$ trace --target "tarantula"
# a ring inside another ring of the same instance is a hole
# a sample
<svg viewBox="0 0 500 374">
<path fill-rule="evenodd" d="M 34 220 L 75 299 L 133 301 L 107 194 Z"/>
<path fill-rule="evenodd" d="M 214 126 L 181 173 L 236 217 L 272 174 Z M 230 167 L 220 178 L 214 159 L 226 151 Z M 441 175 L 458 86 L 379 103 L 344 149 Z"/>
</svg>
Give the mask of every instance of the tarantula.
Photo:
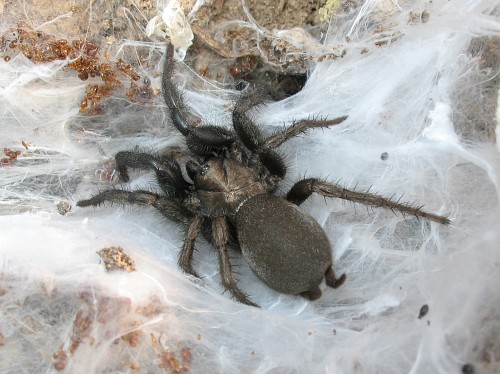
<svg viewBox="0 0 500 374">
<path fill-rule="evenodd" d="M 312 217 L 298 209 L 299 205 L 314 193 L 333 198 L 339 198 L 376 207 L 381 207 L 446 224 L 449 219 L 372 193 L 350 190 L 318 178 L 309 178 L 297 181 L 285 196 L 278 196 L 275 191 L 286 173 L 286 165 L 275 149 L 290 139 L 313 128 L 325 128 L 342 123 L 348 116 L 331 119 L 309 119 L 296 121 L 289 127 L 267 137 L 246 112 L 264 102 L 265 90 L 257 89 L 240 96 L 232 115 L 232 130 L 212 125 L 193 126 L 188 123 L 189 110 L 181 93 L 173 80 L 174 62 L 174 47 L 168 43 L 162 79 L 162 91 L 173 124 L 186 140 L 190 160 L 185 163 L 185 171 L 190 180 L 184 176 L 181 164 L 174 152 L 157 155 L 136 151 L 121 151 L 115 157 L 118 171 L 122 182 L 129 181 L 127 168 L 140 168 L 154 171 L 162 193 L 158 194 L 145 190 L 130 191 L 119 189 L 107 190 L 76 204 L 81 207 L 96 206 L 108 202 L 113 202 L 151 206 L 173 221 L 185 224 L 186 229 L 184 242 L 178 258 L 178 263 L 184 272 L 197 276 L 192 264 L 196 238 L 202 233 L 217 248 L 222 284 L 240 302 L 256 306 L 238 287 L 232 271 L 228 250 L 231 245 L 240 249 L 250 268 L 269 287 L 282 293 L 297 295 L 313 300 L 321 296 L 320 284 L 324 278 L 328 287 L 337 288 L 345 281 L 345 273 L 337 278 L 334 273 L 331 246 L 323 229 Z"/>
</svg>

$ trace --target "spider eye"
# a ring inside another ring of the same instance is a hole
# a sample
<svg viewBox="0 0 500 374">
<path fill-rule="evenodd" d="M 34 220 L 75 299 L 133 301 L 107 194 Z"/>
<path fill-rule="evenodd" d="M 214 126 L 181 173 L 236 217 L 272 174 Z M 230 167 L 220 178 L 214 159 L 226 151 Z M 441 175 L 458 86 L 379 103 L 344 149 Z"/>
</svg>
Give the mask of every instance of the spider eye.
<svg viewBox="0 0 500 374">
<path fill-rule="evenodd" d="M 192 161 L 188 161 L 186 164 L 186 170 L 189 177 L 194 181 L 195 181 L 196 177 L 205 175 L 206 173 L 209 169 L 209 165 L 204 164 L 200 165 Z"/>
<path fill-rule="evenodd" d="M 209 165 L 205 165 L 207 164 L 203 165 L 202 165 L 199 173 L 201 174 L 199 175 L 205 175 L 206 173 L 209 169 L 210 168 Z"/>
</svg>

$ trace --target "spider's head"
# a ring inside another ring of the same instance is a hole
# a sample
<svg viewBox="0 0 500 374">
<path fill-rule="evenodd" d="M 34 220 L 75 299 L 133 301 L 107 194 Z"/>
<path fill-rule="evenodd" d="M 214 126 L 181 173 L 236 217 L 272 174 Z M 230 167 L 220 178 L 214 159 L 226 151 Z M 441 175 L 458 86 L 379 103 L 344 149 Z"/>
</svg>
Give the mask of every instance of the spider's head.
<svg viewBox="0 0 500 374">
<path fill-rule="evenodd" d="M 207 162 L 201 165 L 189 160 L 186 164 L 186 170 L 189 176 L 193 181 L 197 189 L 209 191 L 220 191 L 224 190 L 223 184 L 225 179 L 224 177 L 225 171 L 223 159 L 211 159 Z"/>
<path fill-rule="evenodd" d="M 189 176 L 193 181 L 197 191 L 218 192 L 222 192 L 227 194 L 246 195 L 251 196 L 255 194 L 265 192 L 262 184 L 255 174 L 252 169 L 248 168 L 233 160 L 220 158 L 213 158 L 200 165 L 201 164 L 191 161 L 186 162 L 186 169 Z"/>
<path fill-rule="evenodd" d="M 253 170 L 231 159 L 213 158 L 200 165 L 192 161 L 188 161 L 186 165 L 187 173 L 194 183 L 197 194 L 203 206 L 211 211 L 224 212 L 229 215 L 234 213 L 243 202 L 252 196 L 259 194 L 265 193 L 265 189 Z"/>
</svg>

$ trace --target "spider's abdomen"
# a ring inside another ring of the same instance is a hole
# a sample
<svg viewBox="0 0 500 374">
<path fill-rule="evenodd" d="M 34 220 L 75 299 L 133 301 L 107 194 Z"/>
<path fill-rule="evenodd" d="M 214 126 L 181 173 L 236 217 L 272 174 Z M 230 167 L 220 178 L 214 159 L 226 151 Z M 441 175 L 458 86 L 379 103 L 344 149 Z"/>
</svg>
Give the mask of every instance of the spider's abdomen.
<svg viewBox="0 0 500 374">
<path fill-rule="evenodd" d="M 326 270 L 332 265 L 331 247 L 328 238 L 320 225 L 310 216 L 302 212 L 293 204 L 282 198 L 268 194 L 260 194 L 249 199 L 241 206 L 236 215 L 236 227 L 238 235 L 238 240 L 243 254 L 250 267 L 258 277 L 270 287 L 280 292 L 290 294 L 298 294 L 316 288 L 324 278 Z"/>
</svg>

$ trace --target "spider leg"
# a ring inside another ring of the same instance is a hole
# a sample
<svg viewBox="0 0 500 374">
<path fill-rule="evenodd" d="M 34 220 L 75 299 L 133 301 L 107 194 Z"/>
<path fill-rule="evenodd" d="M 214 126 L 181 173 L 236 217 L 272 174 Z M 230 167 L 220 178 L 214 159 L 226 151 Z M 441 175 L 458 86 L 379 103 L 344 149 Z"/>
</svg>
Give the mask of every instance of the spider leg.
<svg viewBox="0 0 500 374">
<path fill-rule="evenodd" d="M 187 226 L 186 233 L 182 249 L 179 253 L 178 259 L 178 263 L 184 272 L 195 276 L 200 277 L 195 271 L 192 266 L 192 262 L 195 245 L 195 241 L 200 232 L 201 227 L 203 223 L 203 216 L 194 216 L 189 222 Z"/>
<path fill-rule="evenodd" d="M 166 155 L 159 158 L 147 153 L 131 151 L 121 151 L 116 154 L 115 159 L 121 180 L 127 182 L 129 179 L 127 168 L 154 169 L 160 187 L 167 196 L 185 197 L 185 191 L 188 187 L 188 183 L 184 180 L 180 166 L 174 158 Z"/>
<path fill-rule="evenodd" d="M 235 280 L 233 274 L 229 256 L 227 252 L 228 251 L 229 233 L 229 229 L 226 217 L 222 216 L 219 216 L 212 219 L 212 235 L 213 241 L 218 250 L 219 258 L 219 263 L 222 285 L 231 292 L 234 297 L 240 302 L 252 306 L 258 306 L 249 299 L 247 295 L 238 288 Z"/>
<path fill-rule="evenodd" d="M 261 130 L 246 113 L 251 109 L 263 105 L 265 99 L 268 95 L 270 90 L 265 87 L 261 87 L 241 96 L 237 102 L 233 114 L 233 126 L 236 133 L 244 145 L 253 153 L 258 155 L 260 161 L 269 171 L 272 175 L 282 179 L 286 173 L 286 166 L 281 156 L 277 154 L 274 150 L 288 140 L 301 134 L 305 133 L 308 129 L 317 128 L 326 128 L 343 122 L 348 116 L 339 117 L 331 120 L 314 118 L 304 120 L 296 121 L 290 126 L 264 139 L 264 137 Z"/>
<path fill-rule="evenodd" d="M 191 126 L 186 119 L 188 116 L 189 110 L 182 95 L 177 86 L 172 79 L 174 69 L 175 71 L 174 52 L 174 48 L 172 44 L 168 42 L 162 78 L 162 90 L 164 99 L 170 113 L 171 118 L 175 127 L 185 136 L 188 147 L 196 154 L 202 156 L 206 156 L 214 153 L 219 154 L 234 143 L 235 137 L 233 132 L 218 126 L 207 125 L 199 126 Z"/>
<path fill-rule="evenodd" d="M 326 197 L 339 198 L 374 207 L 380 207 L 394 211 L 398 211 L 404 214 L 408 214 L 427 219 L 443 224 L 449 224 L 450 220 L 445 217 L 423 211 L 420 207 L 414 207 L 408 204 L 400 203 L 389 198 L 385 198 L 379 195 L 367 192 L 361 192 L 344 188 L 336 184 L 331 183 L 315 178 L 308 178 L 295 183 L 289 191 L 287 195 L 287 200 L 297 205 L 299 205 L 307 199 L 314 192 Z"/>
<path fill-rule="evenodd" d="M 327 128 L 331 126 L 339 124 L 346 120 L 349 116 L 342 116 L 331 120 L 325 119 L 307 119 L 298 121 L 294 121 L 292 125 L 283 129 L 283 130 L 278 132 L 273 135 L 269 136 L 261 146 L 263 150 L 272 149 L 278 147 L 288 140 L 299 135 L 307 132 L 307 130 L 314 128 Z"/>
<path fill-rule="evenodd" d="M 91 198 L 84 200 L 77 201 L 77 207 L 99 206 L 107 202 L 111 203 L 133 204 L 146 206 L 149 205 L 154 205 L 161 197 L 154 193 L 144 190 L 132 191 L 128 191 L 116 189 L 109 189 L 91 197 Z"/>
<path fill-rule="evenodd" d="M 243 144 L 249 151 L 258 156 L 259 160 L 270 173 L 272 175 L 282 179 L 286 174 L 286 166 L 281 156 L 269 148 L 264 148 L 265 140 L 261 130 L 251 119 L 246 112 L 252 108 L 262 104 L 265 94 L 261 89 L 257 89 L 241 96 L 236 103 L 233 113 L 233 127 L 237 135 Z"/>
<path fill-rule="evenodd" d="M 133 191 L 128 191 L 116 189 L 110 189 L 102 192 L 88 199 L 79 201 L 75 204 L 80 207 L 98 206 L 107 203 L 133 204 L 143 206 L 154 206 L 161 214 L 175 222 L 186 225 L 189 212 L 181 206 L 178 202 L 172 199 L 163 197 L 151 192 L 143 190 Z"/>
</svg>

